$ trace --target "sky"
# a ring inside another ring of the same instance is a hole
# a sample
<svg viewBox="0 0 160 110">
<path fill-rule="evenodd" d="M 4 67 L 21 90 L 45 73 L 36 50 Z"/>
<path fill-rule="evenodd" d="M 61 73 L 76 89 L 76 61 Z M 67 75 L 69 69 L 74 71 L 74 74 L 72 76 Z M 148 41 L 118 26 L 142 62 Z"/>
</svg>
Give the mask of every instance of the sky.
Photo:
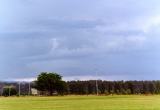
<svg viewBox="0 0 160 110">
<path fill-rule="evenodd" d="M 62 75 L 65 80 L 88 80 L 92 79 L 113 80 L 160 80 L 160 4 L 160 0 L 83 0 L 0 0 L 0 80 L 34 80 L 40 72 L 56 72 Z"/>
</svg>

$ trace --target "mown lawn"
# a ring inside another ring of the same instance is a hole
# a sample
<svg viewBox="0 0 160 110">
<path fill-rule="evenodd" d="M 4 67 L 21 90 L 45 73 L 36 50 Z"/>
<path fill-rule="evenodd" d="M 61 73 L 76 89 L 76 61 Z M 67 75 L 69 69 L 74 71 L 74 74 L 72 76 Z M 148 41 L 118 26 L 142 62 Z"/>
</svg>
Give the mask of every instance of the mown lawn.
<svg viewBox="0 0 160 110">
<path fill-rule="evenodd" d="M 69 96 L 49 97 L 0 97 L 0 110 L 160 110 L 160 96 L 157 95 L 153 96 L 140 96 L 136 95 L 126 96 L 120 96 L 114 95 L 116 96 Z"/>
</svg>

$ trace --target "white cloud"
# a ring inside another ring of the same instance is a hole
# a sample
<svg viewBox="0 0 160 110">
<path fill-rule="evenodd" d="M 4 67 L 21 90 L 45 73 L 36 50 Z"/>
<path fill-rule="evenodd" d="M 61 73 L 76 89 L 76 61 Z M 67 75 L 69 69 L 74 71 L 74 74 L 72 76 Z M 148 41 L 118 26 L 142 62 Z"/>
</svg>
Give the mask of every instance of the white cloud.
<svg viewBox="0 0 160 110">
<path fill-rule="evenodd" d="M 126 43 L 128 40 L 129 43 L 133 43 L 135 47 L 136 46 L 144 46 L 142 45 L 146 43 L 144 42 L 148 39 L 144 36 L 129 36 L 128 38 L 127 36 L 127 40 Z"/>
<path fill-rule="evenodd" d="M 148 32 L 154 27 L 160 26 L 160 15 L 156 16 L 152 16 L 148 18 L 144 19 L 142 27 L 143 31 L 147 33 Z"/>
<path fill-rule="evenodd" d="M 23 82 L 31 82 L 36 80 L 36 78 L 8 78 L 10 79 L 6 79 L 2 81 L 10 81 Z"/>
<path fill-rule="evenodd" d="M 54 49 L 58 48 L 59 44 L 56 38 L 52 38 L 51 40 L 52 44 L 52 48 L 51 51 L 56 50 Z"/>
</svg>

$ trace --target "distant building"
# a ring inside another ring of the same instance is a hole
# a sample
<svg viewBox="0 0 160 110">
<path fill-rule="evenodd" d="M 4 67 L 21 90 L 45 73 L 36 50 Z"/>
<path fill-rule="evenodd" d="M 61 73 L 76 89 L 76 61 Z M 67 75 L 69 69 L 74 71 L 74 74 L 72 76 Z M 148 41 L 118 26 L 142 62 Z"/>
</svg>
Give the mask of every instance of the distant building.
<svg viewBox="0 0 160 110">
<path fill-rule="evenodd" d="M 31 94 L 34 95 L 38 95 L 39 94 L 37 89 L 33 88 L 31 88 Z"/>
</svg>

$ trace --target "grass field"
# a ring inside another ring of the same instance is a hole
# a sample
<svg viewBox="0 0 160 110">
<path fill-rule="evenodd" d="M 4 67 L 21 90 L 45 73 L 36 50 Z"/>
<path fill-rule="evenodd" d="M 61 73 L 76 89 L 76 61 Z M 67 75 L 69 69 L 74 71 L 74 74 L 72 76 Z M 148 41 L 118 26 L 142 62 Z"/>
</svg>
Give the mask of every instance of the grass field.
<svg viewBox="0 0 160 110">
<path fill-rule="evenodd" d="M 0 97 L 0 110 L 160 110 L 160 96 L 140 96 L 136 95 L 130 96 L 120 96 L 114 95 L 116 96 L 72 96 L 52 97 Z"/>
</svg>

